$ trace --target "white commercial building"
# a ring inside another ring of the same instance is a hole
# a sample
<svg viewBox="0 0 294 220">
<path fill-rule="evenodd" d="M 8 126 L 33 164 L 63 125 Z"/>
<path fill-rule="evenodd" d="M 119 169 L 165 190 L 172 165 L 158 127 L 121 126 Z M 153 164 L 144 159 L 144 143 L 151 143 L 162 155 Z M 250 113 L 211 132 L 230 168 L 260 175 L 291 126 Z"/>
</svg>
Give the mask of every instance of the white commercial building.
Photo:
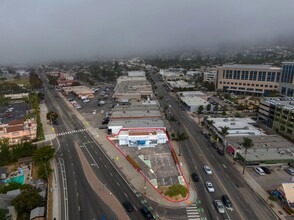
<svg viewBox="0 0 294 220">
<path fill-rule="evenodd" d="M 145 71 L 129 71 L 128 73 L 128 77 L 145 77 Z"/>
<path fill-rule="evenodd" d="M 159 118 L 145 118 L 147 119 L 142 118 L 134 119 L 130 118 L 128 119 L 111 119 L 111 120 L 108 125 L 108 129 L 110 130 L 112 134 L 117 134 L 119 133 L 121 129 L 130 129 L 135 128 L 142 129 L 146 129 L 150 128 L 155 129 L 162 129 L 166 130 L 166 128 L 163 120 Z"/>
<path fill-rule="evenodd" d="M 197 112 L 199 106 L 203 106 L 205 110 L 209 102 L 203 98 L 205 95 L 205 94 L 199 91 L 188 91 L 186 92 L 178 92 L 177 94 L 184 106 L 191 112 Z"/>
<path fill-rule="evenodd" d="M 123 130 L 119 133 L 117 137 L 118 139 L 119 145 L 128 145 L 128 147 L 136 147 L 140 149 L 141 148 L 154 147 L 158 144 L 163 144 L 167 142 L 168 140 L 167 136 L 164 130 L 162 129 L 156 129 L 158 130 L 152 129 L 148 130 L 148 129 L 134 129 L 130 130 Z"/>
<path fill-rule="evenodd" d="M 203 75 L 203 81 L 211 82 L 215 84 L 216 80 L 216 71 L 212 72 L 204 72 Z"/>
<path fill-rule="evenodd" d="M 212 121 L 212 125 L 214 128 L 215 132 L 221 136 L 221 131 L 223 127 L 227 127 L 229 128 L 228 133 L 225 137 L 236 136 L 253 136 L 251 135 L 259 136 L 266 135 L 263 130 L 254 126 L 256 123 L 255 121 L 249 118 L 208 118 L 206 119 Z"/>
<path fill-rule="evenodd" d="M 167 81 L 167 83 L 170 88 L 170 89 L 181 88 L 186 88 L 193 89 L 195 86 L 191 84 L 186 81 L 182 80 L 178 80 L 174 81 Z"/>
</svg>

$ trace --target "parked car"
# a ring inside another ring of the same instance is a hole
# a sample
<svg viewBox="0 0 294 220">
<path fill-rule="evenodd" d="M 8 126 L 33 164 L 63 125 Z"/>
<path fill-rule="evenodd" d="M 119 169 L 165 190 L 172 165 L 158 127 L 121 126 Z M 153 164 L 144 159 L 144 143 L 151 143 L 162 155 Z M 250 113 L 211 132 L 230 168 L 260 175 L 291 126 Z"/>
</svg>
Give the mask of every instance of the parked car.
<svg viewBox="0 0 294 220">
<path fill-rule="evenodd" d="M 153 220 L 154 218 L 152 214 L 147 207 L 143 206 L 140 208 L 140 210 L 141 212 L 144 217 L 148 220 Z"/>
<path fill-rule="evenodd" d="M 261 167 L 266 174 L 271 174 L 271 170 L 267 167 Z"/>
<path fill-rule="evenodd" d="M 93 110 L 93 114 L 96 114 L 96 110 Z"/>
<path fill-rule="evenodd" d="M 260 167 L 256 167 L 255 166 L 254 171 L 260 175 L 265 175 L 265 174 L 264 170 Z"/>
<path fill-rule="evenodd" d="M 128 201 L 124 201 L 123 204 L 125 208 L 128 212 L 130 212 L 134 211 L 134 208 L 132 204 Z"/>
<path fill-rule="evenodd" d="M 88 99 L 83 99 L 84 104 L 85 103 L 90 102 L 90 100 Z"/>
<path fill-rule="evenodd" d="M 232 210 L 233 210 L 231 201 L 227 195 L 223 195 L 222 198 L 223 203 L 227 209 Z"/>
<path fill-rule="evenodd" d="M 203 168 L 206 173 L 206 174 L 211 175 L 212 173 L 212 171 L 209 166 L 205 165 Z"/>
<path fill-rule="evenodd" d="M 284 170 L 289 174 L 292 176 L 294 176 L 294 168 L 285 168 Z"/>
<path fill-rule="evenodd" d="M 215 190 L 211 182 L 210 181 L 206 181 L 206 183 L 205 184 L 208 191 L 209 192 L 215 192 Z"/>
<path fill-rule="evenodd" d="M 108 124 L 110 120 L 110 119 L 111 118 L 107 117 L 103 119 L 102 122 L 103 126 L 105 124 Z"/>
<path fill-rule="evenodd" d="M 191 175 L 192 180 L 195 182 L 199 182 L 199 177 L 196 172 L 193 172 Z"/>
<path fill-rule="evenodd" d="M 81 109 L 81 106 L 80 105 L 76 105 L 75 108 L 77 109 Z"/>
<path fill-rule="evenodd" d="M 223 213 L 225 213 L 225 209 L 223 204 L 221 200 L 215 200 L 214 204 L 215 202 L 215 206 L 218 212 L 222 214 Z"/>
<path fill-rule="evenodd" d="M 220 155 L 224 156 L 224 150 L 218 148 L 217 151 Z"/>
</svg>

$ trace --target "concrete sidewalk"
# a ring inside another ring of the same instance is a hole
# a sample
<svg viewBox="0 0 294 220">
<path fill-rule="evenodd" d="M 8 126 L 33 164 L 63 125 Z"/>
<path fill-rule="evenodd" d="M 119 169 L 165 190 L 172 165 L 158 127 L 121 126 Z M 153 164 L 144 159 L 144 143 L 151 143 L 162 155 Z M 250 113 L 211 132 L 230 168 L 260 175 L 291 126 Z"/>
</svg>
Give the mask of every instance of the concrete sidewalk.
<svg viewBox="0 0 294 220">
<path fill-rule="evenodd" d="M 145 197 L 162 205 L 163 206 L 172 207 L 187 206 L 192 203 L 196 201 L 196 192 L 193 186 L 190 182 L 189 172 L 183 157 L 178 155 L 178 159 L 181 165 L 181 168 L 189 187 L 189 197 L 185 201 L 181 202 L 171 202 L 166 199 L 150 184 L 144 178 L 126 159 L 107 139 L 106 130 L 102 129 L 94 128 L 79 112 L 61 95 L 60 95 L 68 105 L 73 111 L 79 119 L 83 123 L 85 127 L 100 145 L 116 167 L 120 170 L 126 179 L 130 182 L 133 187 L 133 191 L 136 191 L 140 193 Z M 176 153 L 178 151 L 178 146 L 176 142 L 172 142 L 173 147 Z M 144 188 L 146 183 L 146 189 Z"/>
<path fill-rule="evenodd" d="M 53 220 L 55 218 L 56 220 L 61 219 L 60 200 L 60 196 L 59 191 L 60 191 L 58 183 L 58 172 L 57 165 L 55 159 L 54 159 L 50 161 L 51 167 L 53 169 L 52 178 L 52 186 L 49 190 L 49 191 L 52 195 L 53 204 L 52 209 L 52 216 Z M 42 125 L 45 138 L 44 142 L 43 140 L 37 143 L 43 143 L 47 144 L 47 142 L 51 141 L 56 138 L 56 135 L 54 131 L 53 127 L 46 118 L 48 111 L 47 107 L 44 102 L 39 105 L 40 109 L 40 117 Z"/>
<path fill-rule="evenodd" d="M 288 215 L 280 205 L 276 202 L 269 200 L 268 197 L 270 196 L 255 180 L 248 172 L 247 173 L 245 168 L 245 174 L 242 174 L 243 168 L 243 164 L 238 163 L 240 162 L 235 162 L 231 156 L 227 154 L 226 155 L 226 159 L 230 161 L 235 169 L 243 175 L 243 178 L 252 189 L 264 200 L 269 207 L 276 215 L 279 219 L 286 220 L 286 218 Z"/>
<path fill-rule="evenodd" d="M 42 103 L 39 105 L 40 109 L 40 117 L 42 125 L 45 138 L 45 141 L 49 141 L 54 139 L 56 136 L 55 132 L 52 125 L 50 123 L 46 118 L 46 116 L 48 112 L 47 105 L 46 107 L 45 103 Z"/>
<path fill-rule="evenodd" d="M 225 152 L 225 156 L 228 161 L 230 161 L 232 166 L 240 173 L 241 173 L 243 178 L 252 189 L 258 195 L 265 201 L 268 206 L 278 218 L 284 220 L 288 215 L 281 206 L 277 203 L 268 199 L 269 195 L 270 196 L 255 180 L 245 169 L 245 173 L 243 175 L 243 164 L 234 161 L 232 156 L 227 152 Z M 215 143 L 220 147 L 218 148 L 222 148 L 224 146 L 220 143 L 219 142 Z M 209 131 L 205 128 L 202 128 L 207 131 Z"/>
</svg>

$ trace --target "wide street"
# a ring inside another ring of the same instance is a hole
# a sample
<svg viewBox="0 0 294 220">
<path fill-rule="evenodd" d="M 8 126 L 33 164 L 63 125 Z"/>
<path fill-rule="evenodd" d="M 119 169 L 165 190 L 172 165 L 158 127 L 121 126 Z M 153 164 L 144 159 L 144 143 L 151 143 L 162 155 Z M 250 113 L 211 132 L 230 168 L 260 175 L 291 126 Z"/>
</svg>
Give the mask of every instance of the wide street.
<svg viewBox="0 0 294 220">
<path fill-rule="evenodd" d="M 158 79 L 154 73 L 149 74 L 156 83 L 158 96 L 163 96 L 161 102 L 161 106 L 170 105 L 172 106 L 167 110 L 178 119 L 177 120 L 183 124 L 180 127 L 177 122 L 172 124 L 174 133 L 181 132 L 186 132 L 190 138 L 180 143 L 181 152 L 184 156 L 188 167 L 191 172 L 195 170 L 200 177 L 200 182 L 196 183 L 196 189 L 198 197 L 201 201 L 202 206 L 208 219 L 277 219 L 265 203 L 248 185 L 243 179 L 241 175 L 233 168 L 231 163 L 217 153 L 210 142 L 202 135 L 200 127 L 196 124 L 194 120 L 190 118 L 186 111 L 183 111 L 180 107 L 178 101 L 172 96 Z M 220 199 L 223 194 L 227 194 L 231 198 L 234 209 L 233 211 L 226 210 L 226 214 L 222 215 L 218 213 L 214 206 L 214 200 Z M 205 187 L 205 182 L 209 180 L 212 182 L 215 189 L 215 193 L 208 193 Z M 209 165 L 213 171 L 213 175 L 207 176 L 203 170 L 203 165 Z"/>
<path fill-rule="evenodd" d="M 62 185 L 61 190 L 62 202 L 61 206 L 62 210 L 62 219 L 98 219 L 102 216 L 106 216 L 109 219 L 117 219 L 114 213 L 96 194 L 91 188 L 85 176 L 75 149 L 75 145 L 80 146 L 89 163 L 92 167 L 95 174 L 99 179 L 112 193 L 118 200 L 121 203 L 126 200 L 130 200 L 137 210 L 129 214 L 130 219 L 144 219 L 139 210 L 142 204 L 141 199 L 133 190 L 101 149 L 99 145 L 88 132 L 83 125 L 72 111 L 58 95 L 57 91 L 50 89 L 44 78 L 42 79 L 46 86 L 46 97 L 45 102 L 49 110 L 59 113 L 58 124 L 54 126 L 56 134 L 60 134 L 54 142 L 58 149 L 57 154 L 57 160 L 64 164 L 64 172 L 59 169 L 59 180 L 64 179 L 61 174 L 66 177 L 66 181 L 61 181 Z M 185 214 L 186 209 L 169 209 L 153 202 L 148 200 L 148 202 L 160 216 L 166 219 L 182 219 Z M 66 188 L 65 192 L 64 194 L 64 188 Z"/>
</svg>

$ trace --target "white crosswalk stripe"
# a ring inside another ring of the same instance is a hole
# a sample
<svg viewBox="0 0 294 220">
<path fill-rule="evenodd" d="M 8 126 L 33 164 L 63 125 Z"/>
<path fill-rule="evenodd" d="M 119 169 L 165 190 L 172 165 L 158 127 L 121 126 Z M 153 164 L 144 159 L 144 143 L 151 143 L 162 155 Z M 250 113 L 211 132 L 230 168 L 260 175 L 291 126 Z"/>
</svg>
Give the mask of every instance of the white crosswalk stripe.
<svg viewBox="0 0 294 220">
<path fill-rule="evenodd" d="M 58 136 L 62 136 L 75 133 L 86 131 L 86 129 L 79 129 L 81 130 L 77 130 L 69 131 L 55 134 Z"/>
<path fill-rule="evenodd" d="M 186 209 L 188 220 L 200 220 L 201 218 L 200 219 L 200 214 L 198 208 L 197 209 L 196 204 L 192 204 L 191 206 L 187 207 L 186 208 Z"/>
</svg>

